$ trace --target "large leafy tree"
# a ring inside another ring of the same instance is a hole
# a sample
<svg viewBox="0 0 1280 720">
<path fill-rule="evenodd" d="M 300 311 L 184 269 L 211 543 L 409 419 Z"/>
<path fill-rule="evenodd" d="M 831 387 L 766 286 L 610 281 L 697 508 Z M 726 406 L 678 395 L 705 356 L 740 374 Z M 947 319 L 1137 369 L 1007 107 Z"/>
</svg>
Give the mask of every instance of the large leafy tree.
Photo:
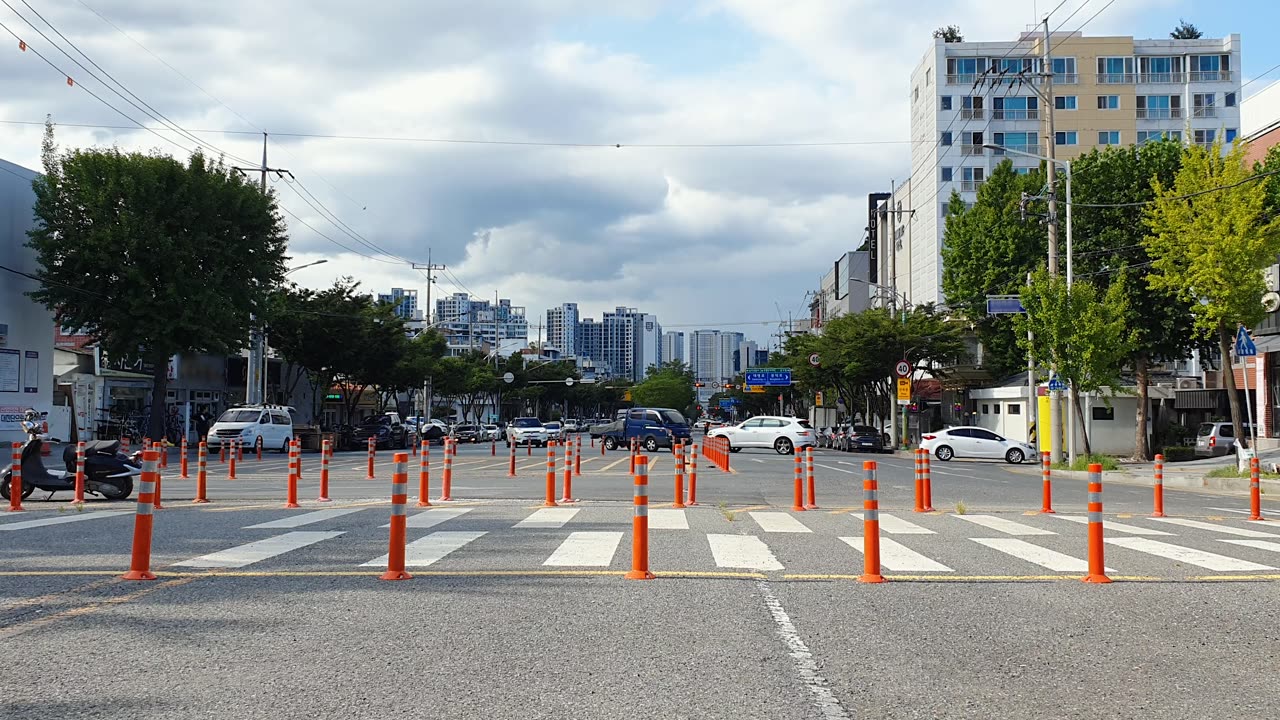
<svg viewBox="0 0 1280 720">
<path fill-rule="evenodd" d="M 34 182 L 38 227 L 30 232 L 30 245 L 40 258 L 42 287 L 30 295 L 54 311 L 61 324 L 86 329 L 112 357 L 151 363 L 154 368 L 150 436 L 163 436 L 168 359 L 177 353 L 230 353 L 244 347 L 250 334 L 250 314 L 263 311 L 268 291 L 282 282 L 287 232 L 272 194 L 264 194 L 221 163 L 195 153 L 187 163 L 159 154 L 126 153 L 114 148 L 59 152 L 48 125 L 43 144 L 44 175 Z"/>
<path fill-rule="evenodd" d="M 651 368 L 645 380 L 631 388 L 633 401 L 637 406 L 671 408 L 687 413 L 693 407 L 695 396 L 692 377 L 683 363 L 673 363 L 657 368 Z"/>
<path fill-rule="evenodd" d="M 1263 181 L 1250 181 L 1253 172 L 1244 162 L 1244 146 L 1238 142 L 1225 156 L 1217 142 L 1210 149 L 1194 145 L 1184 149 L 1182 165 L 1172 185 L 1155 182 L 1156 202 L 1147 208 L 1145 219 L 1150 233 L 1144 243 L 1153 260 L 1148 282 L 1153 289 L 1171 291 L 1190 306 L 1197 329 L 1216 334 L 1224 365 L 1228 368 L 1232 338 L 1238 324 L 1253 325 L 1265 314 L 1260 299 L 1266 290 L 1263 269 L 1276 261 L 1280 248 L 1280 220 L 1267 215 L 1268 187 Z M 1233 372 L 1224 372 L 1236 438 L 1244 438 L 1242 415 Z"/>
</svg>

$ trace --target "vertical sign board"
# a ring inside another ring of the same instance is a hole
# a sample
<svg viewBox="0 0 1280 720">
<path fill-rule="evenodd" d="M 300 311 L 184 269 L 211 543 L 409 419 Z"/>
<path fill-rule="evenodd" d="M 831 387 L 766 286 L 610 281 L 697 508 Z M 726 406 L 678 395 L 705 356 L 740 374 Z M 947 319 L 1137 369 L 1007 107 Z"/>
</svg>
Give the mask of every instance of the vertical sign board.
<svg viewBox="0 0 1280 720">
<path fill-rule="evenodd" d="M 910 378 L 900 376 L 897 380 L 897 403 L 900 405 L 909 405 L 911 396 L 911 382 Z"/>
<path fill-rule="evenodd" d="M 25 351 L 24 355 L 23 390 L 24 393 L 33 394 L 39 392 L 39 355 L 38 351 Z"/>
<path fill-rule="evenodd" d="M 21 356 L 19 350 L 9 349 L 0 349 L 0 392 L 20 392 L 20 374 Z"/>
</svg>

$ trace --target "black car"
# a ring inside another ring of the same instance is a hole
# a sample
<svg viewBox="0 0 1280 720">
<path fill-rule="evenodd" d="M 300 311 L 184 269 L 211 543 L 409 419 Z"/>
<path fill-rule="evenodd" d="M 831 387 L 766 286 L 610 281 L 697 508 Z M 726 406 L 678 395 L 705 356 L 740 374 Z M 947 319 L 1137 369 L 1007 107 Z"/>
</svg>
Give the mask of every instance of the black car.
<svg viewBox="0 0 1280 720">
<path fill-rule="evenodd" d="M 479 442 L 482 429 L 479 425 L 469 424 L 456 425 L 453 431 L 454 440 L 459 443 L 474 443 Z"/>
<path fill-rule="evenodd" d="M 409 441 L 409 428 L 400 421 L 397 415 L 393 413 L 388 413 L 372 417 L 355 427 L 351 436 L 351 441 L 354 449 L 358 450 L 366 446 L 369 438 L 375 438 L 376 448 L 383 449 L 407 448 Z"/>
<path fill-rule="evenodd" d="M 884 452 L 885 448 L 883 434 L 874 427 L 862 425 L 856 425 L 849 429 L 849 451 Z"/>
</svg>

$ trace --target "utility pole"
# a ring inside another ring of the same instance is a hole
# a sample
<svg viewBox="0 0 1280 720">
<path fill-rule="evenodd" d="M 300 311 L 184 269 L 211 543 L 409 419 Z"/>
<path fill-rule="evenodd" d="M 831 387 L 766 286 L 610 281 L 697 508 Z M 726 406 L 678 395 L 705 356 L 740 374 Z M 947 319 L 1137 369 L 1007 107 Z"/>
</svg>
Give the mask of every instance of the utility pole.
<svg viewBox="0 0 1280 720">
<path fill-rule="evenodd" d="M 432 287 L 434 283 L 433 274 L 436 271 L 444 270 L 447 266 L 443 264 L 433 264 L 431 258 L 431 250 L 429 247 L 428 252 L 428 263 L 425 265 L 414 263 L 411 264 L 411 268 L 415 270 L 425 270 L 427 283 L 426 294 L 427 313 L 426 318 L 428 327 L 432 326 L 432 320 L 433 308 L 431 302 L 431 295 Z"/>
<path fill-rule="evenodd" d="M 897 267 L 896 248 L 897 242 L 896 227 L 903 213 L 908 217 L 907 226 L 909 234 L 915 210 L 914 208 L 897 209 L 895 201 L 896 189 L 896 182 L 891 179 L 891 190 L 884 213 L 886 217 L 893 216 L 893 222 L 888 223 L 890 246 L 890 259 L 891 265 L 889 290 L 892 297 L 891 301 L 894 314 L 899 316 L 905 325 L 907 305 L 904 297 L 900 313 L 898 309 L 900 296 L 897 290 Z M 889 399 L 890 438 L 895 449 L 901 444 L 898 439 L 899 412 L 897 406 L 896 394 L 891 391 Z M 906 417 L 908 408 L 904 406 L 901 412 L 904 441 L 909 424 Z M 893 375 L 889 377 L 889 388 L 895 388 L 896 379 Z"/>
<path fill-rule="evenodd" d="M 1047 15 L 1043 21 L 1043 36 L 1041 77 L 1044 82 L 1044 90 L 1040 95 L 1047 117 L 1046 157 L 1050 160 L 1046 163 L 1049 219 L 1048 232 L 1048 271 L 1051 276 L 1058 275 L 1058 219 L 1056 193 L 1056 136 L 1054 120 L 1053 77 L 1049 20 Z M 1050 434 L 1050 450 L 1052 463 L 1060 463 L 1062 458 L 1062 437 L 1061 432 L 1063 425 L 1061 398 L 1059 392 L 1049 391 Z M 1052 378 L 1056 373 L 1056 363 L 1051 363 L 1050 373 Z M 1029 405 L 1034 398 L 1029 398 Z"/>
<path fill-rule="evenodd" d="M 263 333 L 257 326 L 256 314 L 251 313 L 250 319 L 251 325 L 250 352 L 246 376 L 246 404 L 261 404 L 264 400 L 266 375 L 264 366 L 266 361 L 264 349 Z M 268 167 L 267 156 L 268 135 L 264 130 L 263 139 L 262 161 L 260 167 L 255 168 L 235 167 L 231 168 L 242 173 L 253 172 L 260 172 L 260 192 L 267 195 L 266 180 L 268 172 L 284 173 L 288 170 L 281 168 Z"/>
</svg>

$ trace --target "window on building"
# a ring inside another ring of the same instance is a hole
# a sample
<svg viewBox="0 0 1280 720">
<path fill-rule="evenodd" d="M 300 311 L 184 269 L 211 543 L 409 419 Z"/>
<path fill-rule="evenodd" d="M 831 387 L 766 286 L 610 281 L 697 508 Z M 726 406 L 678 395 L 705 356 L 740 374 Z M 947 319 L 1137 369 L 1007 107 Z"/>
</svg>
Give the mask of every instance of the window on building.
<svg viewBox="0 0 1280 720">
<path fill-rule="evenodd" d="M 1055 109 L 1060 110 L 1077 110 L 1077 96 L 1055 96 Z"/>
<path fill-rule="evenodd" d="M 1057 131 L 1055 134 L 1055 144 L 1061 146 L 1070 146 L 1078 144 L 1077 131 Z"/>
<path fill-rule="evenodd" d="M 1135 98 L 1137 119 L 1168 119 L 1181 117 L 1181 96 L 1153 95 L 1151 96 L 1139 96 Z"/>
<path fill-rule="evenodd" d="M 1236 107 L 1237 103 L 1236 98 L 1237 98 L 1236 93 L 1232 92 L 1224 94 L 1224 107 Z"/>
<path fill-rule="evenodd" d="M 1007 413 L 1010 415 L 1021 415 L 1021 404 L 1017 403 L 1010 403 L 1007 407 Z"/>
<path fill-rule="evenodd" d="M 940 169 L 941 181 L 944 182 L 951 182 L 953 178 L 953 171 L 951 167 L 943 167 Z"/>
<path fill-rule="evenodd" d="M 1140 75 L 1139 81 L 1146 83 L 1168 83 L 1183 82 L 1182 69 L 1182 57 L 1148 57 L 1138 57 L 1138 71 Z"/>
<path fill-rule="evenodd" d="M 993 120 L 1006 119 L 1010 120 L 1033 119 L 1038 118 L 1038 97 L 1004 97 L 993 99 Z"/>
<path fill-rule="evenodd" d="M 985 67 L 985 59 L 975 58 L 947 58 L 947 81 L 955 83 L 971 83 L 975 80 L 980 66 Z"/>
<path fill-rule="evenodd" d="M 1119 95 L 1101 95 L 1097 97 L 1097 109 L 1107 110 L 1119 109 Z"/>
<path fill-rule="evenodd" d="M 1224 136 L 1224 143 L 1228 144 L 1232 143 L 1236 140 L 1238 132 L 1237 128 L 1226 128 Z"/>
<path fill-rule="evenodd" d="M 1076 82 L 1076 59 L 1073 57 L 1056 57 L 1052 59 L 1052 71 L 1055 76 L 1054 83 L 1072 83 Z"/>
<path fill-rule="evenodd" d="M 1134 57 L 1098 57 L 1097 64 L 1098 83 L 1103 84 L 1117 84 L 1133 82 L 1134 62 Z"/>
<path fill-rule="evenodd" d="M 1018 175 L 1029 175 L 1033 168 L 1024 166 L 1022 167 L 1016 166 L 1013 168 L 1013 172 Z"/>
<path fill-rule="evenodd" d="M 1193 140 L 1196 144 L 1205 145 L 1213 144 L 1215 137 L 1215 131 L 1212 129 L 1197 129 L 1193 131 Z"/>
<path fill-rule="evenodd" d="M 918 102 L 919 94 L 919 87 L 914 87 L 912 94 L 912 104 Z"/>
<path fill-rule="evenodd" d="M 1091 416 L 1094 421 L 1114 421 L 1115 417 L 1115 411 L 1113 407 L 1099 406 L 1095 406 L 1091 408 Z"/>
<path fill-rule="evenodd" d="M 992 407 L 993 407 L 993 414 L 1000 414 L 1001 410 L 1001 406 L 999 403 L 995 403 Z"/>
<path fill-rule="evenodd" d="M 1120 145 L 1120 131 L 1098 131 L 1098 145 Z"/>
<path fill-rule="evenodd" d="M 931 76 L 932 68 L 926 68 L 925 79 L 925 85 L 927 89 L 931 84 Z"/>
<path fill-rule="evenodd" d="M 941 146 L 952 146 L 952 136 L 951 132 L 943 132 L 941 135 Z"/>
<path fill-rule="evenodd" d="M 962 180 L 967 181 L 974 181 L 981 182 L 984 178 L 985 169 L 982 167 L 964 167 L 962 170 Z"/>
<path fill-rule="evenodd" d="M 1192 117 L 1199 118 L 1209 118 L 1216 117 L 1216 93 L 1198 93 L 1192 95 L 1193 103 L 1193 113 Z"/>
<path fill-rule="evenodd" d="M 983 404 L 982 407 L 982 414 L 986 415 L 990 414 L 990 406 L 987 404 Z"/>
<path fill-rule="evenodd" d="M 940 96 L 940 109 L 944 111 L 948 111 L 952 110 L 952 96 Z"/>
<path fill-rule="evenodd" d="M 1230 77 L 1230 55 L 1214 55 L 1192 56 L 1190 65 L 1192 82 L 1208 82 L 1226 80 Z"/>
</svg>

